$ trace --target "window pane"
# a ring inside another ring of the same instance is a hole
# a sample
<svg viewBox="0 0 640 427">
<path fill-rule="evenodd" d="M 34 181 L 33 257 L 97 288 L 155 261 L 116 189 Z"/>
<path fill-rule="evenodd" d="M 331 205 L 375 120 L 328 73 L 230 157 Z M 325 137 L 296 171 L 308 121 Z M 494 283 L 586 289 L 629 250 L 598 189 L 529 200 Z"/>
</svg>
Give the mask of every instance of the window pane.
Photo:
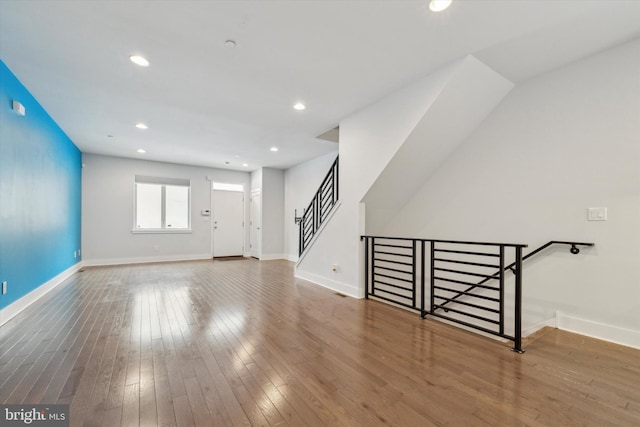
<svg viewBox="0 0 640 427">
<path fill-rule="evenodd" d="M 174 186 L 166 185 L 166 228 L 177 229 L 189 229 L 189 187 L 179 186 Z"/>
<path fill-rule="evenodd" d="M 241 184 L 236 184 L 222 183 L 214 182 L 213 185 L 213 190 L 220 190 L 231 191 L 240 192 L 244 191 L 244 186 Z"/>
<path fill-rule="evenodd" d="M 153 184 L 144 184 L 138 183 L 136 186 L 136 228 L 141 229 L 150 228 L 161 229 L 161 186 Z"/>
</svg>

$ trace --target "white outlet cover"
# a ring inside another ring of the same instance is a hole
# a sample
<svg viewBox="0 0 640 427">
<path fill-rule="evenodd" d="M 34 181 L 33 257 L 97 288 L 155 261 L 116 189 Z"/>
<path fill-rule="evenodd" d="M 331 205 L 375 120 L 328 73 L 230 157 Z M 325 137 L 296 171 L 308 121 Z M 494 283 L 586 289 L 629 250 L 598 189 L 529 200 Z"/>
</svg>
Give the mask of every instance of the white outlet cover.
<svg viewBox="0 0 640 427">
<path fill-rule="evenodd" d="M 607 208 L 605 207 L 594 207 L 592 208 L 588 208 L 588 221 L 606 221 L 607 219 Z"/>
</svg>

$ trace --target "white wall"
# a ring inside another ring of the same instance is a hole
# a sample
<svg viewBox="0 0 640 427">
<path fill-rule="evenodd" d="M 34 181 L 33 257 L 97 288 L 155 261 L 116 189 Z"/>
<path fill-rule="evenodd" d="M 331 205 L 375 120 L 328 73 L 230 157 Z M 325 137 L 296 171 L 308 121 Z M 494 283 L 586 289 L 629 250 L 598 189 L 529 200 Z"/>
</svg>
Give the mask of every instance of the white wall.
<svg viewBox="0 0 640 427">
<path fill-rule="evenodd" d="M 269 168 L 261 168 L 251 173 L 251 191 L 260 190 L 261 216 L 260 222 L 261 226 L 258 231 L 261 235 L 260 259 L 264 260 L 285 258 L 284 249 L 284 232 L 283 227 L 284 205 L 284 170 Z"/>
<path fill-rule="evenodd" d="M 341 204 L 296 269 L 297 276 L 352 296 L 363 297 L 364 289 L 360 280 L 362 276 L 360 235 L 364 230 L 364 223 L 361 219 L 361 200 L 395 153 L 410 134 L 459 64 L 454 63 L 388 96 L 367 108 L 350 116 L 340 123 L 340 141 L 339 145 L 340 165 L 340 198 Z M 333 263 L 339 265 L 336 272 L 331 271 Z"/>
<path fill-rule="evenodd" d="M 543 324 L 560 312 L 557 322 L 560 327 L 640 348 L 640 152 L 640 40 L 627 44 L 538 77 L 517 87 L 472 136 L 468 139 L 386 227 L 382 234 L 423 237 L 527 243 L 530 251 L 550 240 L 595 241 L 596 247 L 572 256 L 566 248 L 548 251 L 525 265 L 524 277 L 524 329 Z M 587 207 L 608 206 L 609 220 L 605 222 L 587 222 Z"/>
<path fill-rule="evenodd" d="M 425 113 L 410 134 L 385 167 L 362 200 L 366 205 L 366 233 L 372 235 L 380 234 L 380 230 L 432 175 L 449 155 L 466 139 L 501 101 L 515 85 L 472 56 L 467 56 L 458 62 Z"/>
<path fill-rule="evenodd" d="M 284 249 L 285 257 L 290 260 L 296 262 L 298 258 L 299 242 L 298 225 L 295 224 L 294 219 L 295 209 L 300 217 L 311 201 L 338 154 L 337 151 L 297 165 L 284 171 L 284 219 L 283 223 L 284 235 Z"/>
<path fill-rule="evenodd" d="M 262 251 L 261 260 L 284 258 L 284 231 L 283 227 L 284 207 L 284 171 L 270 168 L 262 168 L 262 196 L 261 200 L 262 204 Z"/>
<path fill-rule="evenodd" d="M 90 154 L 83 154 L 82 185 L 82 257 L 86 264 L 97 264 L 207 258 L 211 257 L 211 228 L 210 217 L 200 216 L 200 210 L 211 208 L 211 181 L 240 184 L 245 186 L 245 200 L 248 200 L 250 178 L 249 173 L 113 157 Z M 133 234 L 134 202 L 134 183 L 136 174 L 150 176 L 178 178 L 186 178 L 191 180 L 192 234 Z M 249 223 L 248 219 L 249 205 L 245 203 L 245 224 Z M 248 247 L 248 227 L 244 246 Z"/>
</svg>

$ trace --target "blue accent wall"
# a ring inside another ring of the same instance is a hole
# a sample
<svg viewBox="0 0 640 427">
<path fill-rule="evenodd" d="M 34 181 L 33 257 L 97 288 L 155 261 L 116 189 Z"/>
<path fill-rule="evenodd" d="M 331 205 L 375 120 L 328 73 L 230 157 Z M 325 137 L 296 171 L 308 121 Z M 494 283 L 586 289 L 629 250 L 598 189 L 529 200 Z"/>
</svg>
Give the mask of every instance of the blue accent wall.
<svg viewBox="0 0 640 427">
<path fill-rule="evenodd" d="M 74 258 L 74 251 L 80 250 L 81 234 L 81 153 L 73 143 L 4 63 L 0 60 L 0 281 L 8 281 L 8 293 L 0 296 L 0 309 L 4 308 L 40 286 L 79 261 L 80 257 Z M 12 100 L 18 100 L 26 109 L 26 116 L 20 116 L 12 110 Z"/>
</svg>

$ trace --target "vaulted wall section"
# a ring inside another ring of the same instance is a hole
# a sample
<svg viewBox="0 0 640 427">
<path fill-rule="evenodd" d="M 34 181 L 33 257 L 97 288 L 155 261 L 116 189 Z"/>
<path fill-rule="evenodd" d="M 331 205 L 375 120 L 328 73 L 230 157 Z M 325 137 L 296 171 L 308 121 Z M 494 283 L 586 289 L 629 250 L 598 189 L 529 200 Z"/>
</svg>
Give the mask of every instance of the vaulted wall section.
<svg viewBox="0 0 640 427">
<path fill-rule="evenodd" d="M 434 173 L 446 159 L 478 126 L 500 102 L 513 87 L 512 83 L 473 57 L 469 55 L 450 69 L 448 78 L 423 115 L 395 153 L 362 200 L 366 205 L 366 225 L 365 230 L 367 234 L 377 234 L 424 184 Z"/>
</svg>

